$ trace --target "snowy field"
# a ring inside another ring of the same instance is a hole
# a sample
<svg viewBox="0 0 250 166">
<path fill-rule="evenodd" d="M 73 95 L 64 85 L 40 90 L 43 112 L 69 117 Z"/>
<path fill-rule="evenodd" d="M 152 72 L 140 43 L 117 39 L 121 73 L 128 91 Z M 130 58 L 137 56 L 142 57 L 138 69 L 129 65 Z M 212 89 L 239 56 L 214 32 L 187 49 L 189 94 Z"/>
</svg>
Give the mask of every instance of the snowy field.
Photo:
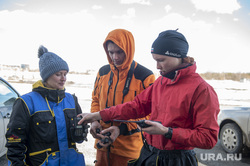
<svg viewBox="0 0 250 166">
<path fill-rule="evenodd" d="M 246 106 L 250 107 L 250 82 L 248 81 L 243 82 L 239 82 L 228 80 L 219 81 L 217 80 L 207 80 L 208 83 L 213 86 L 218 95 L 221 109 L 238 106 Z M 95 79 L 95 75 L 68 75 L 67 81 L 72 81 L 75 83 L 66 86 L 66 91 L 70 93 L 75 93 L 78 98 L 80 104 L 82 108 L 83 112 L 90 112 L 91 95 L 93 86 Z M 93 148 L 94 144 L 94 140 L 90 134 L 88 136 L 88 141 L 77 145 L 80 152 L 84 154 L 87 166 L 91 166 L 94 165 L 95 155 L 95 149 Z M 32 87 L 32 84 L 15 83 L 11 83 L 16 90 L 21 94 L 23 94 L 31 91 Z"/>
<path fill-rule="evenodd" d="M 242 82 L 235 81 L 229 80 L 207 80 L 208 83 L 212 86 L 213 86 L 218 96 L 221 108 L 236 106 L 250 106 L 250 80 L 248 81 L 246 80 Z M 66 91 L 70 93 L 75 93 L 79 100 L 82 105 L 81 104 L 83 111 L 84 111 L 88 112 L 90 108 L 91 95 L 95 79 L 95 75 L 77 75 L 69 74 L 67 77 L 67 81 L 70 82 L 74 82 L 74 84 L 70 84 L 66 85 Z M 32 88 L 32 84 L 16 83 L 11 83 L 17 90 L 20 94 L 23 94 L 29 92 Z"/>
</svg>

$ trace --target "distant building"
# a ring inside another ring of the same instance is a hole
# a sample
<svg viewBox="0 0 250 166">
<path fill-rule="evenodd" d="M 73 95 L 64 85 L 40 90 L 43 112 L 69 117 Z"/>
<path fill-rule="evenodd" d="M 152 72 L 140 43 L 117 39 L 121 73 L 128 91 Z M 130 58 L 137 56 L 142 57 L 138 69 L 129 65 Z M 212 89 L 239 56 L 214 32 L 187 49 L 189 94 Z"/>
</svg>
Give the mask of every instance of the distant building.
<svg viewBox="0 0 250 166">
<path fill-rule="evenodd" d="M 29 70 L 29 68 L 30 68 L 28 64 L 21 64 L 21 69 L 24 70 Z"/>
</svg>

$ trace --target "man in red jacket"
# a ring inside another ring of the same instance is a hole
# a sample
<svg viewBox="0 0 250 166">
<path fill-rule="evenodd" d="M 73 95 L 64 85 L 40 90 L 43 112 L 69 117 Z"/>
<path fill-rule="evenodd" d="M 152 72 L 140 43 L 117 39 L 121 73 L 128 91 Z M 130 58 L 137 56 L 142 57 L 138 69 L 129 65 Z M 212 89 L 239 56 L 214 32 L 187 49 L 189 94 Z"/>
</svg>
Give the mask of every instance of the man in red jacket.
<svg viewBox="0 0 250 166">
<path fill-rule="evenodd" d="M 159 34 L 159 35 L 152 45 L 151 51 L 153 58 L 157 64 L 157 68 L 162 76 L 157 79 L 154 84 L 140 94 L 132 101 L 109 108 L 93 114 L 82 114 L 83 118 L 81 122 L 87 123 L 96 120 L 111 121 L 115 119 L 123 119 L 123 120 L 143 117 L 151 113 L 150 120 L 146 120 L 145 123 L 152 126 L 140 129 L 144 132 L 145 141 L 140 156 L 137 160 L 129 161 L 129 165 L 152 165 L 156 163 L 159 165 L 198 165 L 195 155 L 194 148 L 210 149 L 216 145 L 219 128 L 217 121 L 217 116 L 219 112 L 219 104 L 217 95 L 212 87 L 196 73 L 196 64 L 193 58 L 187 56 L 189 46 L 185 37 L 176 30 L 168 30 Z M 118 132 L 112 128 L 101 131 L 102 133 L 111 132 L 110 140 L 114 140 Z M 160 123 L 153 121 L 159 121 Z M 101 145 L 106 146 L 106 144 Z"/>
</svg>

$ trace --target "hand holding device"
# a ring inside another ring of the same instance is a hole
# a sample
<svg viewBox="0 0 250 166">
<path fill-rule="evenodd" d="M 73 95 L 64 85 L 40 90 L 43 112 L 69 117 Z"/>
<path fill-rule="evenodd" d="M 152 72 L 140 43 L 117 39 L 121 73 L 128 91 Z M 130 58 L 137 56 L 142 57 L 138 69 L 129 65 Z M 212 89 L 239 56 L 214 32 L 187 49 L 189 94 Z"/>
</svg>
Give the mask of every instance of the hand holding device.
<svg viewBox="0 0 250 166">
<path fill-rule="evenodd" d="M 116 119 L 112 121 L 117 122 L 129 122 L 138 124 L 141 128 L 144 128 L 152 126 L 147 124 L 146 125 L 145 120 L 134 121 L 120 120 L 116 120 Z M 152 121 L 151 119 L 152 122 L 156 122 L 160 123 L 162 122 L 156 121 Z"/>
<path fill-rule="evenodd" d="M 106 136 L 107 136 L 109 137 L 105 137 L 104 139 L 101 139 L 101 143 L 105 144 L 109 143 L 110 139 L 112 141 L 110 138 L 111 133 L 109 132 L 106 133 L 101 135 Z M 98 149 L 102 148 L 104 146 L 101 146 L 98 142 L 96 145 Z M 96 130 L 96 133 L 100 134 L 100 130 L 98 127 Z"/>
</svg>

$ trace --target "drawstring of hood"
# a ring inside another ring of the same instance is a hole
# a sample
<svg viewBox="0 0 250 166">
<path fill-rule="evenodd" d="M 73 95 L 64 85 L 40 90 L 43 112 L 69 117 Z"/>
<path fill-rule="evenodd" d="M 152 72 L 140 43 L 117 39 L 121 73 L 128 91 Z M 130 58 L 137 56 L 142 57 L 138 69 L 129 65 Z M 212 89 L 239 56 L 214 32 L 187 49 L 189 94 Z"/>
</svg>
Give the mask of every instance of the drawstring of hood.
<svg viewBox="0 0 250 166">
<path fill-rule="evenodd" d="M 60 102 L 60 99 L 58 95 L 58 102 L 56 103 L 60 103 L 62 100 Z"/>
<path fill-rule="evenodd" d="M 52 111 L 48 101 L 47 97 L 45 97 L 46 102 L 51 113 L 54 118 L 55 116 L 54 111 Z"/>
</svg>

